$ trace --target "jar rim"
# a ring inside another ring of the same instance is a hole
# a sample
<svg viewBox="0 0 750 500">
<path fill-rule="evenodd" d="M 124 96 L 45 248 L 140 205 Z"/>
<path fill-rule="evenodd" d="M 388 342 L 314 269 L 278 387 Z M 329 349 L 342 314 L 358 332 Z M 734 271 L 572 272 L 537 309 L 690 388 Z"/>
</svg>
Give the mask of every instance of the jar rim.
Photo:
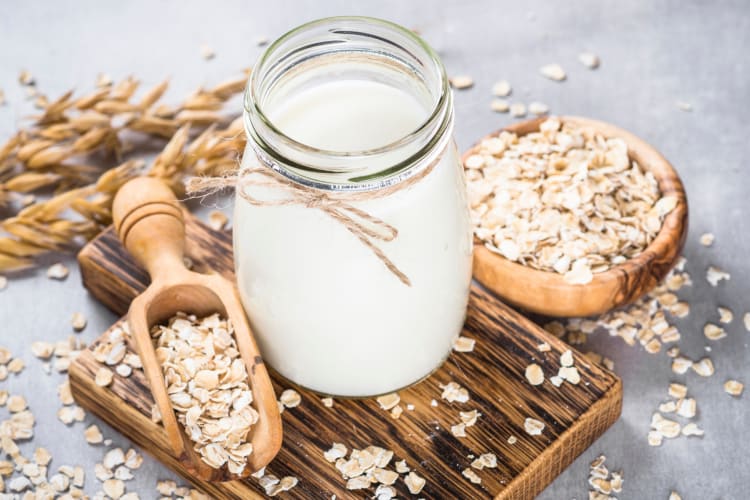
<svg viewBox="0 0 750 500">
<path fill-rule="evenodd" d="M 333 157 L 367 156 L 374 155 L 393 149 L 406 142 L 427 128 L 440 112 L 443 104 L 449 94 L 448 81 L 444 66 L 434 49 L 413 31 L 393 22 L 378 18 L 366 16 L 332 16 L 307 22 L 285 33 L 269 45 L 257 63 L 255 68 L 260 68 L 269 61 L 275 50 L 279 49 L 284 42 L 289 40 L 294 36 L 311 28 L 339 22 L 363 22 L 380 25 L 398 32 L 416 42 L 425 52 L 432 63 L 436 65 L 441 77 L 441 93 L 429 115 L 417 128 L 400 138 L 388 144 L 374 148 L 358 151 L 336 151 L 317 148 L 296 140 L 285 134 L 273 124 L 260 107 L 257 92 L 259 71 L 252 70 L 249 80 L 244 101 L 244 109 L 249 112 L 248 106 L 250 102 L 258 116 L 270 130 L 298 148 Z"/>
<path fill-rule="evenodd" d="M 426 137 L 430 140 L 426 147 L 435 142 L 433 136 L 436 131 L 445 131 L 452 123 L 451 94 L 445 69 L 436 52 L 416 33 L 393 22 L 367 16 L 336 16 L 310 21 L 287 32 L 272 43 L 261 56 L 248 81 L 243 105 L 246 113 L 245 123 L 248 135 L 261 141 L 249 141 L 261 157 L 278 151 L 266 141 L 265 134 L 283 143 L 284 147 L 299 155 L 313 155 L 317 158 L 330 159 L 333 164 L 346 165 L 339 168 L 314 166 L 292 161 L 282 155 L 280 163 L 288 163 L 292 167 L 306 172 L 328 174 L 357 173 L 357 168 L 350 169 L 346 164 L 364 163 L 377 157 L 414 143 Z M 262 100 L 263 85 L 276 64 L 285 59 L 293 57 L 294 52 L 281 52 L 295 37 L 322 26 L 330 26 L 328 31 L 332 34 L 355 35 L 364 35 L 375 40 L 390 44 L 397 50 L 405 53 L 427 69 L 427 77 L 433 80 L 431 100 L 424 120 L 412 131 L 387 144 L 370 149 L 345 151 L 318 148 L 297 140 L 282 132 L 266 114 Z M 293 180 L 318 187 L 346 189 L 343 184 L 325 182 L 319 183 L 289 171 L 285 165 L 274 165 L 275 161 L 268 161 L 269 166 Z M 402 161 L 373 175 L 386 176 L 403 172 L 405 164 L 418 162 L 425 155 L 422 147 L 419 152 Z M 357 25 L 369 25 L 393 32 L 407 42 L 406 47 L 379 34 L 356 29 Z M 377 186 L 361 185 L 350 189 L 369 189 Z M 268 149 L 259 146 L 258 142 L 268 145 Z M 346 24 L 355 25 L 352 29 L 347 30 Z M 359 182 L 350 178 L 349 182 Z"/>
</svg>

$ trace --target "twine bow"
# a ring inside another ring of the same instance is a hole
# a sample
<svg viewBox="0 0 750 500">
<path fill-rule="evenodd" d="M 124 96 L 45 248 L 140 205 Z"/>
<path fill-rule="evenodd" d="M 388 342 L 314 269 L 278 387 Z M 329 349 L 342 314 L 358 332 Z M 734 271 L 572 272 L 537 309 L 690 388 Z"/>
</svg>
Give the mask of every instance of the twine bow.
<svg viewBox="0 0 750 500">
<path fill-rule="evenodd" d="M 187 190 L 189 194 L 202 193 L 219 190 L 230 185 L 234 185 L 243 199 L 255 206 L 277 206 L 300 205 L 320 210 L 341 224 L 356 237 L 379 258 L 386 267 L 390 271 L 405 285 L 411 286 L 411 281 L 385 254 L 375 243 L 375 241 L 391 242 L 398 236 L 398 230 L 384 221 L 340 199 L 332 198 L 324 192 L 298 184 L 280 175 L 265 167 L 248 168 L 230 177 L 213 177 L 193 178 L 189 180 Z M 261 200 L 249 194 L 245 188 L 253 186 L 281 189 L 285 190 L 286 197 L 277 199 Z"/>
</svg>

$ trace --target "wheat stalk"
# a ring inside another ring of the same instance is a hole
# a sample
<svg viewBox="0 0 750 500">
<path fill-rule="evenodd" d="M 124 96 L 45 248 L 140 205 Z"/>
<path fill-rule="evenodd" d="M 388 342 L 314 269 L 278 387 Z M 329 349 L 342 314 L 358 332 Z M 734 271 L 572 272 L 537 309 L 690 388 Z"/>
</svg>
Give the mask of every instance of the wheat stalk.
<svg viewBox="0 0 750 500">
<path fill-rule="evenodd" d="M 222 111 L 225 102 L 243 90 L 248 72 L 240 77 L 228 80 L 208 89 L 198 89 L 176 108 L 160 102 L 168 87 L 166 80 L 135 98 L 140 83 L 131 76 L 114 85 L 105 85 L 86 95 L 76 98 L 71 90 L 50 103 L 42 99 L 43 109 L 30 126 L 18 131 L 0 147 L 0 206 L 12 214 L 0 220 L 0 272 L 11 272 L 35 267 L 37 257 L 50 252 L 73 251 L 111 222 L 111 204 L 113 196 L 123 183 L 137 175 L 149 175 L 166 179 L 179 193 L 183 188 L 183 178 L 193 175 L 221 175 L 236 169 L 238 156 L 245 144 L 241 119 Z M 131 151 L 133 158 L 121 161 L 127 147 L 124 137 L 128 132 L 169 139 L 163 149 L 149 167 L 141 157 L 146 151 Z M 52 197 L 38 202 L 33 194 L 42 190 L 55 190 Z M 100 152 L 106 159 L 103 166 L 91 165 L 86 162 Z"/>
</svg>

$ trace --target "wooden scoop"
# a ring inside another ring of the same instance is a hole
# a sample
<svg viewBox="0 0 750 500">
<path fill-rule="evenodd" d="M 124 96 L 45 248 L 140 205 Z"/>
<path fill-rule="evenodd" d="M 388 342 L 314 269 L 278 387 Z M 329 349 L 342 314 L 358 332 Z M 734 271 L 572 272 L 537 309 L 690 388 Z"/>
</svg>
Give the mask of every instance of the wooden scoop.
<svg viewBox="0 0 750 500">
<path fill-rule="evenodd" d="M 154 398 L 158 406 L 169 441 L 175 455 L 183 466 L 202 480 L 225 481 L 247 476 L 268 464 L 279 451 L 283 439 L 280 415 L 274 391 L 235 288 L 228 280 L 216 274 L 206 275 L 193 272 L 186 268 L 183 261 L 185 232 L 182 209 L 170 188 L 157 178 L 141 177 L 127 182 L 118 192 L 113 202 L 113 217 L 116 231 L 125 248 L 146 268 L 152 279 L 150 286 L 132 302 L 128 314 L 128 322 Z M 168 395 L 161 367 L 158 362 L 150 331 L 154 325 L 163 324 L 179 311 L 203 317 L 216 312 L 232 321 L 236 343 L 249 375 L 248 383 L 253 393 L 253 405 L 259 414 L 259 421 L 251 428 L 249 439 L 254 447 L 241 476 L 229 473 L 225 466 L 217 469 L 207 465 L 193 449 L 194 445 L 177 419 Z"/>
</svg>

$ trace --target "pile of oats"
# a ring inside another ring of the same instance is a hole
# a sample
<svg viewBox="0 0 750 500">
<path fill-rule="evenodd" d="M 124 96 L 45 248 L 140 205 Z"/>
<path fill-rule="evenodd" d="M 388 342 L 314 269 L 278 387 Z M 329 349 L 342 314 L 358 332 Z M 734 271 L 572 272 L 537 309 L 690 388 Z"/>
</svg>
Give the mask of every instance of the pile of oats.
<svg viewBox="0 0 750 500">
<path fill-rule="evenodd" d="M 540 270 L 559 273 L 571 284 L 589 283 L 593 276 L 640 254 L 658 234 L 665 217 L 677 204 L 676 197 L 662 197 L 654 175 L 629 159 L 627 146 L 622 139 L 605 137 L 591 128 L 575 126 L 552 117 L 540 124 L 540 131 L 522 136 L 503 131 L 498 137 L 484 139 L 464 163 L 466 171 L 474 234 L 490 250 L 510 260 Z"/>
<path fill-rule="evenodd" d="M 623 475 L 621 471 L 615 472 L 610 472 L 604 464 L 607 456 L 601 455 L 590 464 L 588 483 L 590 487 L 589 496 L 589 500 L 616 500 L 616 497 L 609 494 L 622 492 L 623 481 Z"/>
<path fill-rule="evenodd" d="M 253 451 L 252 444 L 247 441 L 248 432 L 258 419 L 258 413 L 251 405 L 253 398 L 251 388 L 247 385 L 248 376 L 245 365 L 236 346 L 231 323 L 216 314 L 200 319 L 192 315 L 180 313 L 170 319 L 167 326 L 155 326 L 151 333 L 156 343 L 156 357 L 162 367 L 169 396 L 180 423 L 185 426 L 188 435 L 195 444 L 195 450 L 206 464 L 217 469 L 225 465 L 231 473 L 241 474 L 245 467 L 247 458 Z"/>
<path fill-rule="evenodd" d="M 352 448 L 347 460 L 348 449 L 343 443 L 333 443 L 332 447 L 323 454 L 326 461 L 333 463 L 347 481 L 346 488 L 350 490 L 368 489 L 372 486 L 377 485 L 373 496 L 378 500 L 389 500 L 395 498 L 397 493 L 393 486 L 401 476 L 410 493 L 415 495 L 420 493 L 426 484 L 426 480 L 411 470 L 404 460 L 396 461 L 392 471 L 388 467 L 394 456 L 393 451 L 372 445 L 362 450 Z"/>
<path fill-rule="evenodd" d="M 652 446 L 660 446 L 664 438 L 673 439 L 681 435 L 686 436 L 703 436 L 704 432 L 697 424 L 691 421 L 697 415 L 697 403 L 695 399 L 688 397 L 687 388 L 684 384 L 676 383 L 670 383 L 668 390 L 669 399 L 658 406 L 658 411 L 652 415 L 651 424 L 651 429 L 648 434 L 648 443 Z M 675 419 L 679 417 L 687 420 L 686 424 L 681 424 Z M 673 418 L 666 418 L 661 414 L 674 414 Z"/>
</svg>

